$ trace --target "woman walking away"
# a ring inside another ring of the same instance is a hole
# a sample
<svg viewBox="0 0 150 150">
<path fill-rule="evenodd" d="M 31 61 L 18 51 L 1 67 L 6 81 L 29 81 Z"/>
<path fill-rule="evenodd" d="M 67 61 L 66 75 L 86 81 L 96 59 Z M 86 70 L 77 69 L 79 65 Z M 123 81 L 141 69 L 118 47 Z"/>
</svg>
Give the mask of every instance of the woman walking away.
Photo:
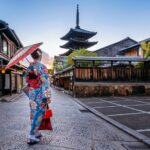
<svg viewBox="0 0 150 150">
<path fill-rule="evenodd" d="M 50 94 L 50 89 L 49 80 L 48 71 L 45 65 L 44 65 L 40 62 L 42 57 L 42 51 L 39 49 L 38 49 L 31 54 L 31 55 L 34 61 L 30 65 L 27 69 L 27 73 L 26 80 L 28 85 L 27 90 L 28 88 L 28 94 L 27 94 L 29 98 L 30 110 L 31 128 L 28 138 L 28 144 L 34 144 L 39 142 L 40 141 L 39 139 L 42 135 L 38 130 L 41 124 L 43 117 L 44 114 L 48 104 L 49 103 L 51 102 L 50 98 L 51 92 Z"/>
</svg>

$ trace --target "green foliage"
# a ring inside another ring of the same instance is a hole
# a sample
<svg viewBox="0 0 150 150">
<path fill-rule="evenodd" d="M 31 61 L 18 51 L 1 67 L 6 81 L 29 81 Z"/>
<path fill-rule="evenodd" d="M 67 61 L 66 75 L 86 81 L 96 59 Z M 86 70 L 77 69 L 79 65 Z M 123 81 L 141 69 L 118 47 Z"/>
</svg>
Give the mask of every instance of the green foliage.
<svg viewBox="0 0 150 150">
<path fill-rule="evenodd" d="M 53 67 L 56 72 L 61 71 L 63 70 L 63 66 L 61 62 L 57 62 L 55 61 L 54 60 Z"/>
<path fill-rule="evenodd" d="M 48 74 L 53 75 L 54 73 L 54 68 L 50 69 L 48 69 Z"/>
<path fill-rule="evenodd" d="M 95 62 L 91 61 L 85 61 L 81 60 L 76 62 L 76 67 L 91 67 L 89 68 L 93 67 L 97 67 L 101 65 L 101 61 L 93 61 Z"/>
<path fill-rule="evenodd" d="M 147 50 L 145 54 L 145 58 L 149 58 L 150 56 L 150 49 L 148 50 Z"/>
<path fill-rule="evenodd" d="M 140 68 L 144 68 L 144 63 L 142 62 L 138 62 L 140 63 L 136 63 L 134 66 L 134 68 L 138 68 L 136 69 Z"/>
<path fill-rule="evenodd" d="M 149 58 L 150 56 L 150 42 L 145 42 L 141 43 L 141 48 L 145 51 L 144 58 Z M 144 68 L 144 63 L 142 62 L 140 62 L 136 64 L 133 66 L 136 68 Z"/>
<path fill-rule="evenodd" d="M 91 61 L 78 61 L 77 63 L 76 61 L 76 66 L 79 67 L 92 67 L 93 66 L 93 62 Z"/>
<path fill-rule="evenodd" d="M 94 66 L 98 66 L 102 65 L 101 61 L 95 61 L 95 62 Z"/>
<path fill-rule="evenodd" d="M 68 65 L 72 65 L 73 63 L 72 58 L 76 56 L 88 56 L 95 57 L 96 55 L 96 53 L 91 52 L 85 49 L 81 49 L 79 50 L 75 50 L 68 56 L 67 61 Z"/>
<path fill-rule="evenodd" d="M 142 44 L 141 42 L 141 47 L 145 52 L 144 58 L 145 57 L 146 58 L 150 57 L 150 42 L 143 42 Z"/>
</svg>

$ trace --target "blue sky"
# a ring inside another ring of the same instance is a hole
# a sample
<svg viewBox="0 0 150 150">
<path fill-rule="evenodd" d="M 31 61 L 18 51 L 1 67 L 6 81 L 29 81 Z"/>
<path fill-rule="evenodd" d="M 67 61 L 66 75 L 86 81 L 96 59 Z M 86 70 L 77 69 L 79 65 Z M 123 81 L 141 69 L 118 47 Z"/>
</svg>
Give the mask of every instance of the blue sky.
<svg viewBox="0 0 150 150">
<path fill-rule="evenodd" d="M 98 32 L 96 36 L 90 39 L 90 41 L 98 41 L 98 44 L 90 48 L 89 50 L 97 50 L 97 49 L 127 37 L 128 36 L 138 41 L 142 40 L 146 38 L 150 37 L 150 18 L 149 20 L 150 12 L 150 0 L 0 0 L 0 19 L 1 19 L 9 23 L 9 26 L 15 30 L 22 42 L 25 46 L 31 44 L 38 42 L 44 42 L 42 49 L 47 52 L 52 56 L 57 55 L 66 51 L 66 50 L 58 47 L 66 42 L 59 39 L 68 32 L 71 27 L 75 27 L 76 4 L 79 4 L 80 10 L 80 27 L 87 30 L 94 31 Z"/>
</svg>

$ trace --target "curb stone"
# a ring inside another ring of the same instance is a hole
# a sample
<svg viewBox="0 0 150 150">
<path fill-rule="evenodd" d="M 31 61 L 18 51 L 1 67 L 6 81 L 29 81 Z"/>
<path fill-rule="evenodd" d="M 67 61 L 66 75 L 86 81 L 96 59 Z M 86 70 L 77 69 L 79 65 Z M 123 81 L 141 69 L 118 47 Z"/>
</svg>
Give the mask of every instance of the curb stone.
<svg viewBox="0 0 150 150">
<path fill-rule="evenodd" d="M 10 96 L 7 95 L 0 98 L 0 102 L 13 102 L 17 100 L 15 99 L 19 100 L 17 99 L 25 95 L 23 94 L 25 93 L 19 93 L 21 94 L 17 94 Z"/>
</svg>

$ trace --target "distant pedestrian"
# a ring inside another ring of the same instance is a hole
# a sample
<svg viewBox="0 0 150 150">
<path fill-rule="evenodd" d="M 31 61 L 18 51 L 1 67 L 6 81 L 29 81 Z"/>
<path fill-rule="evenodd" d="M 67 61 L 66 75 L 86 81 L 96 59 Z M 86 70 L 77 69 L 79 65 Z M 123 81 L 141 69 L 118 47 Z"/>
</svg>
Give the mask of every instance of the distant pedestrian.
<svg viewBox="0 0 150 150">
<path fill-rule="evenodd" d="M 28 92 L 27 96 L 29 97 L 30 110 L 31 128 L 28 138 L 28 144 L 34 144 L 39 142 L 41 140 L 39 139 L 42 135 L 38 130 L 41 124 L 43 117 L 44 114 L 47 107 L 47 104 L 51 102 L 50 98 L 51 94 L 50 90 L 49 79 L 48 71 L 46 67 L 46 66 L 41 63 L 42 53 L 43 52 L 39 49 L 38 49 L 31 54 L 31 55 L 34 61 L 34 62 L 30 64 L 30 65 L 27 69 L 27 74 L 26 79 L 28 86 L 27 85 Z"/>
</svg>

